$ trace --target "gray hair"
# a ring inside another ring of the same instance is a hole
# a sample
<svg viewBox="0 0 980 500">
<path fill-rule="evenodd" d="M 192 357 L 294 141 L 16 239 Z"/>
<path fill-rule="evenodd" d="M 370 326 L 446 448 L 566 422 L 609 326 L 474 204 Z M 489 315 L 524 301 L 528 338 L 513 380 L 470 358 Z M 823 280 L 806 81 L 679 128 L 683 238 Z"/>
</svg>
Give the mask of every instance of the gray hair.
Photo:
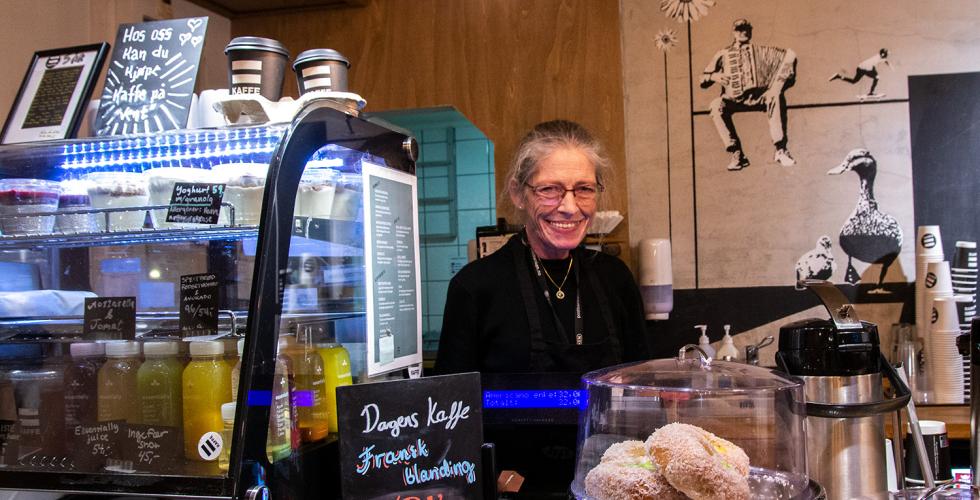
<svg viewBox="0 0 980 500">
<path fill-rule="evenodd" d="M 597 183 L 604 187 L 611 174 L 611 162 L 597 138 L 587 129 L 578 123 L 567 120 L 554 120 L 539 123 L 522 139 L 510 164 L 502 199 L 506 203 L 510 203 L 509 193 L 512 187 L 523 188 L 537 172 L 542 159 L 559 149 L 576 149 L 584 155 L 594 167 Z"/>
</svg>

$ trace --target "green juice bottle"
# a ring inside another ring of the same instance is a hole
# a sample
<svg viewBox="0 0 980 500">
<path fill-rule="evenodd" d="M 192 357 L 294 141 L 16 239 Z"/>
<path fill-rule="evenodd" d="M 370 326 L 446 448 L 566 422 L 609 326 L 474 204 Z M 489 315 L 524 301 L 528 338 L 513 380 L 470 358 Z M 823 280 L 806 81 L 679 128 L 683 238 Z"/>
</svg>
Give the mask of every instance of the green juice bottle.
<svg viewBox="0 0 980 500">
<path fill-rule="evenodd" d="M 137 342 L 129 341 L 107 343 L 105 349 L 107 361 L 98 371 L 98 421 L 113 421 L 120 420 L 133 423 L 139 423 L 142 416 L 138 394 L 137 373 L 140 366 L 140 346 Z"/>
<path fill-rule="evenodd" d="M 183 367 L 178 359 L 179 347 L 178 342 L 147 342 L 143 346 L 145 360 L 139 369 L 137 374 L 139 395 L 142 408 L 142 424 L 180 428 L 182 420 L 182 375 Z"/>
</svg>

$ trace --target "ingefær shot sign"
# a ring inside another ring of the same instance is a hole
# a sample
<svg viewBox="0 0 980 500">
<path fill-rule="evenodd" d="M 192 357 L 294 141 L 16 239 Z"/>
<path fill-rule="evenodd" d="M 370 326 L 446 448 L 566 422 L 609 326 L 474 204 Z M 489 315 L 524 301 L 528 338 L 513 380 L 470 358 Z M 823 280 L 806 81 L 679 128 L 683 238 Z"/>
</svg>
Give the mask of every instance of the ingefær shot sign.
<svg viewBox="0 0 980 500">
<path fill-rule="evenodd" d="M 465 374 L 339 387 L 337 391 L 339 418 L 341 469 L 344 498 L 371 500 L 401 498 L 482 499 L 482 466 L 480 461 L 482 441 L 482 412 L 479 373 Z"/>
<path fill-rule="evenodd" d="M 136 24 L 120 25 L 100 102 L 95 128 L 98 136 L 140 133 L 150 133 L 186 127 L 207 26 L 208 17 L 198 17 Z"/>
</svg>

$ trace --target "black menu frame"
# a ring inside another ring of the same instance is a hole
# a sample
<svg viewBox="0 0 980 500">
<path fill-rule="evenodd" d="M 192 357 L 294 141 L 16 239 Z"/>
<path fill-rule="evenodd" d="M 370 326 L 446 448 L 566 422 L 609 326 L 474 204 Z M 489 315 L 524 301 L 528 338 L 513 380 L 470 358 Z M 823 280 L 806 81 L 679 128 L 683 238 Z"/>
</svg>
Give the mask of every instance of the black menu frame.
<svg viewBox="0 0 980 500">
<path fill-rule="evenodd" d="M 81 124 L 85 111 L 110 47 L 108 43 L 102 43 L 46 50 L 35 52 L 0 133 L 0 144 L 5 144 L 46 140 L 74 138 Z M 31 129 L 23 126 L 24 119 L 15 124 L 16 117 L 23 115 L 25 118 L 37 94 L 25 95 L 39 88 L 45 75 L 58 68 L 49 64 L 52 58 L 73 55 L 94 56 L 93 63 L 89 66 L 84 65 L 71 67 L 81 67 L 81 72 L 76 79 L 74 89 L 69 96 L 66 108 L 62 114 L 57 136 L 42 137 L 39 129 L 51 127 L 37 127 L 37 133 L 26 139 L 11 140 L 10 134 L 14 131 L 25 133 Z M 78 99 L 73 102 L 69 97 L 82 89 Z M 44 71 L 38 72 L 37 69 L 39 64 L 48 66 Z M 68 121 L 63 120 L 65 116 L 71 117 Z"/>
</svg>

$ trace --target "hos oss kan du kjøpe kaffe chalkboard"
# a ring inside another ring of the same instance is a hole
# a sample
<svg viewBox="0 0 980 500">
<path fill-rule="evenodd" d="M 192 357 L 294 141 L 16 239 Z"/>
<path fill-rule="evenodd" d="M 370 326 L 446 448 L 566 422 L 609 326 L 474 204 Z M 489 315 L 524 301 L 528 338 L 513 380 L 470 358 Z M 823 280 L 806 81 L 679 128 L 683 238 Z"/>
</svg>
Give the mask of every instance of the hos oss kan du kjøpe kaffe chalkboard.
<svg viewBox="0 0 980 500">
<path fill-rule="evenodd" d="M 184 128 L 187 124 L 200 58 L 204 43 L 208 17 L 199 17 L 135 24 L 120 25 L 108 70 L 94 129 L 98 136 L 156 132 Z"/>
</svg>

